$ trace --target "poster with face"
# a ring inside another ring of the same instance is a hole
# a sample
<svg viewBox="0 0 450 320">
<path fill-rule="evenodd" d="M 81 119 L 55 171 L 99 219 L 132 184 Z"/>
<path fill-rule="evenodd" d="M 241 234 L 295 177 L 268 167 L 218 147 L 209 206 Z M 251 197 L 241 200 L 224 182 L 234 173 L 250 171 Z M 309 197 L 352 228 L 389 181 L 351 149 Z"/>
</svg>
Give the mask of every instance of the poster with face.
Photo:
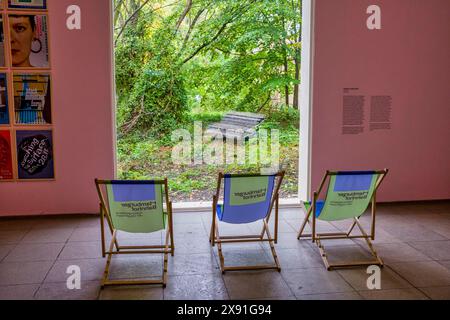
<svg viewBox="0 0 450 320">
<path fill-rule="evenodd" d="M 48 26 L 47 23 L 48 19 L 46 15 L 23 15 L 15 14 L 9 16 L 11 56 L 11 63 L 13 68 L 49 68 Z"/>
<path fill-rule="evenodd" d="M 7 78 L 6 74 L 2 73 L 0 73 L 0 125 L 10 124 L 9 123 L 9 110 L 7 83 Z"/>
<path fill-rule="evenodd" d="M 52 132 L 49 130 L 43 130 L 41 131 L 16 131 L 17 149 L 18 173 L 19 179 L 54 179 L 53 147 Z"/>
<path fill-rule="evenodd" d="M 51 110 L 51 96 L 50 75 L 46 74 L 14 74 L 13 78 L 14 94 L 14 100 L 15 122 L 17 124 L 47 125 L 52 123 Z"/>
<path fill-rule="evenodd" d="M 46 0 L 8 0 L 8 4 L 9 8 L 14 9 L 46 9 L 47 7 Z"/>
<path fill-rule="evenodd" d="M 11 136 L 10 131 L 6 130 L 0 130 L 0 180 L 13 180 L 12 154 L 11 143 Z"/>
</svg>

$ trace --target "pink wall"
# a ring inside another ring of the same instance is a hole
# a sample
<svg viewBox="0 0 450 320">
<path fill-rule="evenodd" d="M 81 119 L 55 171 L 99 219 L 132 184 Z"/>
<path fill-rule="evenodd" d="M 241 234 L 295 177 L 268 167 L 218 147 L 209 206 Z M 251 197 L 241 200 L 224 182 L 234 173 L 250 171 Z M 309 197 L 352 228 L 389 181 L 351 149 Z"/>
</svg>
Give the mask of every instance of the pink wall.
<svg viewBox="0 0 450 320">
<path fill-rule="evenodd" d="M 113 123 L 112 106 L 112 90 L 110 14 L 109 0 L 49 0 L 51 62 L 52 66 L 53 92 L 54 137 L 56 182 L 34 182 L 0 183 L 0 216 L 72 213 L 91 213 L 99 211 L 94 182 L 94 177 L 113 178 L 114 170 Z M 80 5 L 82 13 L 82 30 L 69 31 L 66 27 L 66 8 L 71 4 Z"/>
<path fill-rule="evenodd" d="M 362 169 L 387 167 L 392 170 L 381 191 L 381 200 L 388 201 L 450 198 L 450 89 L 450 0 L 417 1 L 413 0 L 316 0 L 312 162 L 313 189 L 317 185 L 325 169 Z M 97 211 L 98 203 L 93 182 L 94 177 L 111 178 L 114 173 L 114 160 L 112 98 L 112 87 L 109 0 L 49 0 L 50 27 L 53 85 L 54 134 L 56 182 L 34 182 L 0 183 L 0 216 L 69 213 L 92 213 Z M 391 95 L 393 99 L 392 130 L 366 132 L 358 135 L 342 135 L 342 111 L 343 89 L 347 87 L 358 87 L 363 95 Z M 382 7 L 382 31 L 369 31 L 366 27 L 366 7 L 376 3 Z M 66 7 L 72 4 L 78 4 L 82 10 L 82 31 L 69 31 L 66 27 Z"/>
<path fill-rule="evenodd" d="M 391 171 L 380 191 L 380 200 L 385 201 L 396 201 L 442 199 L 450 199 L 450 1 L 446 0 L 338 0 L 316 0 L 315 17 L 315 43 L 313 103 L 312 174 L 314 191 L 326 169 L 357 170 L 388 167 Z M 365 132 L 357 135 L 342 135 L 343 88 L 360 88 L 359 92 L 366 97 L 367 103 L 372 95 L 392 95 L 392 130 L 368 131 L 369 106 L 366 102 Z M 382 12 L 382 30 L 370 31 L 366 28 L 367 7 L 373 4 L 380 5 Z"/>
</svg>

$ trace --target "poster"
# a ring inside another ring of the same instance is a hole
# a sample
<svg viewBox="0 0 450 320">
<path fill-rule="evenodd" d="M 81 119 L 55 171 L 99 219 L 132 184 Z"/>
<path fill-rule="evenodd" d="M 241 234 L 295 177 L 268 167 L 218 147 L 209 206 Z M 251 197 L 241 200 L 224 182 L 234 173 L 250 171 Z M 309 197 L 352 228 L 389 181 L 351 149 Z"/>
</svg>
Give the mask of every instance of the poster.
<svg viewBox="0 0 450 320">
<path fill-rule="evenodd" d="M 53 144 L 52 131 L 48 130 L 43 130 L 41 131 L 16 131 L 17 151 L 18 173 L 19 179 L 54 179 Z"/>
<path fill-rule="evenodd" d="M 14 9 L 46 9 L 47 7 L 46 0 L 8 0 L 9 8 Z"/>
<path fill-rule="evenodd" d="M 0 14 L 0 67 L 4 67 L 6 66 L 5 59 L 5 44 L 4 29 L 3 20 L 4 22 L 3 15 Z M 0 6 L 1 8 L 1 3 Z"/>
<path fill-rule="evenodd" d="M 0 125 L 10 124 L 9 123 L 9 109 L 7 83 L 7 75 L 4 73 L 0 73 Z"/>
<path fill-rule="evenodd" d="M 14 74 L 14 99 L 15 121 L 16 124 L 23 124 L 44 125 L 52 123 L 51 108 L 51 95 L 50 75 L 46 74 Z"/>
<path fill-rule="evenodd" d="M 12 154 L 11 141 L 11 136 L 10 131 L 6 130 L 0 130 L 0 180 L 13 180 Z"/>
<path fill-rule="evenodd" d="M 47 23 L 48 19 L 46 15 L 24 15 L 14 14 L 9 16 L 11 52 L 11 63 L 13 68 L 49 68 L 48 24 Z"/>
</svg>

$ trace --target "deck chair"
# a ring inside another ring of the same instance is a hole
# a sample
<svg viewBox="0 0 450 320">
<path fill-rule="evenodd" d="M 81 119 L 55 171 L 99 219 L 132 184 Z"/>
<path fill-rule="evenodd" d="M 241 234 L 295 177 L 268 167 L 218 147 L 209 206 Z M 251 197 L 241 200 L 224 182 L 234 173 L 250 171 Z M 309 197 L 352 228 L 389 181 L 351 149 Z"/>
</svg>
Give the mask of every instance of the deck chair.
<svg viewBox="0 0 450 320">
<path fill-rule="evenodd" d="M 101 284 L 101 287 L 112 285 L 141 285 L 160 284 L 165 288 L 167 281 L 167 274 L 168 254 L 174 255 L 172 204 L 169 200 L 167 179 L 160 181 L 128 181 L 100 180 L 96 179 L 95 183 L 100 200 L 101 234 L 102 256 L 107 258 L 106 266 Z M 159 280 L 109 280 L 109 273 L 112 257 L 121 254 L 164 254 L 163 274 Z M 119 231 L 130 233 L 151 233 L 166 230 L 165 245 L 127 246 L 119 246 L 117 235 Z M 112 238 L 107 251 L 105 242 L 105 219 L 112 234 Z M 164 210 L 163 198 L 165 195 L 166 210 Z"/>
<path fill-rule="evenodd" d="M 210 240 L 213 248 L 217 242 L 221 270 L 223 274 L 226 271 L 249 270 L 274 269 L 281 270 L 274 246 L 277 241 L 278 228 L 279 191 L 285 172 L 280 172 L 273 175 L 232 175 L 220 173 L 218 179 L 217 191 L 213 198 L 213 207 Z M 271 265 L 239 266 L 225 266 L 225 261 L 222 249 L 222 244 L 231 243 L 241 243 L 243 242 L 268 242 L 270 246 L 275 263 Z M 263 224 L 262 233 L 255 235 L 229 236 L 220 236 L 219 229 L 219 221 L 231 224 L 246 224 L 255 222 L 262 220 Z M 271 235 L 268 223 L 275 205 L 275 224 L 274 239 Z M 218 203 L 221 192 L 222 179 L 224 182 L 224 191 L 223 204 Z"/>
<path fill-rule="evenodd" d="M 312 239 L 312 242 L 317 244 L 323 261 L 328 270 L 359 266 L 376 265 L 383 266 L 383 262 L 374 249 L 371 241 L 375 240 L 376 197 L 376 193 L 381 183 L 389 171 L 386 169 L 381 171 L 347 172 L 335 172 L 327 171 L 321 183 L 318 191 L 314 193 L 313 198 L 311 202 L 303 202 L 306 215 L 298 234 L 298 239 L 305 238 Z M 370 261 L 356 261 L 330 264 L 322 240 L 347 239 L 359 239 L 365 240 L 374 259 Z M 352 223 L 347 232 L 337 233 L 318 233 L 316 227 L 316 220 L 327 221 L 338 221 L 351 219 Z M 364 214 L 370 203 L 372 216 L 370 236 L 368 235 L 360 223 L 359 218 Z M 319 200 L 319 197 L 324 189 L 328 180 L 328 188 L 325 200 Z M 308 223 L 311 226 L 312 234 L 305 234 L 305 228 Z M 356 225 L 362 234 L 352 235 Z"/>
</svg>

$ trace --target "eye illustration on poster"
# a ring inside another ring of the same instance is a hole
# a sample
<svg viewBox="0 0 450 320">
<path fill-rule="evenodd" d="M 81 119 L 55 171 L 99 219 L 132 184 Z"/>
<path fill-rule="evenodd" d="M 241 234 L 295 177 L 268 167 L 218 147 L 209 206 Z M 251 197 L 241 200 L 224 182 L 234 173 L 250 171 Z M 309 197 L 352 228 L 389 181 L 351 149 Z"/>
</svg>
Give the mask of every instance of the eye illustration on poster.
<svg viewBox="0 0 450 320">
<path fill-rule="evenodd" d="M 4 130 L 0 130 L 0 180 L 13 180 L 12 154 L 11 143 L 11 138 L 10 131 Z"/>
<path fill-rule="evenodd" d="M 10 124 L 9 123 L 9 118 L 8 97 L 7 82 L 7 78 L 6 74 L 2 73 L 0 73 L 0 125 Z"/>
<path fill-rule="evenodd" d="M 51 94 L 50 75 L 46 74 L 14 74 L 13 78 L 14 92 L 14 100 L 15 122 L 17 124 L 44 125 L 52 123 L 51 110 Z"/>
<path fill-rule="evenodd" d="M 3 15 L 0 15 L 0 67 L 5 67 L 5 42 L 3 20 L 4 22 Z M 1 4 L 0 2 L 0 6 L 1 8 Z"/>
<path fill-rule="evenodd" d="M 48 20 L 46 15 L 26 15 L 14 14 L 9 16 L 11 50 L 12 68 L 49 68 L 48 26 L 47 23 Z"/>
<path fill-rule="evenodd" d="M 26 179 L 30 180 L 35 179 L 54 179 L 53 147 L 52 131 L 46 130 L 40 131 L 16 131 L 17 150 L 18 174 L 19 179 Z"/>
<path fill-rule="evenodd" d="M 10 9 L 46 9 L 47 7 L 46 0 L 8 0 L 8 5 Z"/>
</svg>

